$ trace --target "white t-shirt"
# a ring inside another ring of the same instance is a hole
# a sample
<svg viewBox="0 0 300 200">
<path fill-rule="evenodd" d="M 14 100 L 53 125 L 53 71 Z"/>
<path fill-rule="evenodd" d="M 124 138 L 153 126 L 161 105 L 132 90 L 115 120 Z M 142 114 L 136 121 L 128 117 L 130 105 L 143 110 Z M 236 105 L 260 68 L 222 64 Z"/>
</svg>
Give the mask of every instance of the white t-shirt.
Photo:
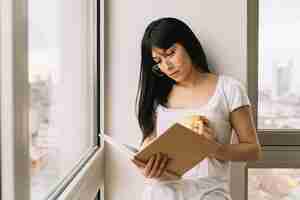
<svg viewBox="0 0 300 200">
<path fill-rule="evenodd" d="M 209 119 L 211 127 L 216 133 L 218 142 L 224 144 L 230 144 L 232 137 L 232 128 L 229 120 L 230 112 L 244 105 L 251 105 L 244 85 L 239 81 L 227 75 L 219 75 L 218 78 L 216 89 L 213 95 L 209 100 L 207 104 L 192 108 L 167 108 L 159 104 L 156 111 L 157 121 L 157 134 L 160 135 L 175 122 L 187 115 L 193 114 L 204 115 Z M 185 173 L 183 178 L 204 177 L 218 177 L 229 181 L 229 161 L 219 161 L 215 159 L 209 159 L 207 158 Z"/>
</svg>

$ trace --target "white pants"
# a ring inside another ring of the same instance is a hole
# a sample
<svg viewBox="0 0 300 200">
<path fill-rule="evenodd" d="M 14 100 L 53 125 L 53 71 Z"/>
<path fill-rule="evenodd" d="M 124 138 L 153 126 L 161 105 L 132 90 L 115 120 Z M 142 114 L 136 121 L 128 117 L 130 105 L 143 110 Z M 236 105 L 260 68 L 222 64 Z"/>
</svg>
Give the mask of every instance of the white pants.
<svg viewBox="0 0 300 200">
<path fill-rule="evenodd" d="M 151 181 L 147 183 L 143 193 L 143 200 L 231 200 L 228 189 L 228 182 L 215 178 L 208 177 L 206 178 L 184 179 L 173 181 Z"/>
</svg>

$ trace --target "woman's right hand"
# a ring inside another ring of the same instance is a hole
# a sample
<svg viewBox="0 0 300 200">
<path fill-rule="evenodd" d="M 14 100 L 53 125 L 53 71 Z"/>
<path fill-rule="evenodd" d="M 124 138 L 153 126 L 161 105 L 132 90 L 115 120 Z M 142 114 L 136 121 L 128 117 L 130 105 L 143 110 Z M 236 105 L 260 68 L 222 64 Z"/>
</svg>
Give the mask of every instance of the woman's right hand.
<svg viewBox="0 0 300 200">
<path fill-rule="evenodd" d="M 166 170 L 167 165 L 169 160 L 170 160 L 167 156 L 160 153 L 156 154 L 154 154 L 148 161 L 146 164 L 140 161 L 135 158 L 132 161 L 141 171 L 145 178 L 152 178 L 160 180 L 173 180 L 181 178 L 176 175 L 167 171 Z"/>
</svg>

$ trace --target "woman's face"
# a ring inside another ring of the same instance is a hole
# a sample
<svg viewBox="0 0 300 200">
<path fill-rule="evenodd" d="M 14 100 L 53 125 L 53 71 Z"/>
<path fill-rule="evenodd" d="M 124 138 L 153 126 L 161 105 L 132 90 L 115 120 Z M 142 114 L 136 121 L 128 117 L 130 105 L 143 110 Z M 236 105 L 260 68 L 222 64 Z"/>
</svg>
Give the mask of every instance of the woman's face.
<svg viewBox="0 0 300 200">
<path fill-rule="evenodd" d="M 162 72 L 169 77 L 177 82 L 179 82 L 186 79 L 193 70 L 193 65 L 190 57 L 185 49 L 181 44 L 177 43 L 176 43 L 167 49 L 156 48 L 152 48 L 152 55 L 153 59 L 158 65 L 161 72 Z"/>
</svg>

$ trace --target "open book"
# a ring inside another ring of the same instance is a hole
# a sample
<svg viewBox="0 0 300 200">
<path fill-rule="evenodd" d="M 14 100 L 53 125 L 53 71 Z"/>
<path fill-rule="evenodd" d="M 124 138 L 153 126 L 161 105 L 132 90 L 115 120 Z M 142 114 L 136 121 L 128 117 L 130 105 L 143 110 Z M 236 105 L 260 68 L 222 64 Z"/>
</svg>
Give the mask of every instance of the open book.
<svg viewBox="0 0 300 200">
<path fill-rule="evenodd" d="M 106 135 L 100 134 L 100 137 L 118 149 L 130 158 L 134 158 L 146 164 L 152 155 L 160 152 L 172 159 L 168 164 L 168 165 L 166 170 L 178 176 L 182 176 L 186 172 L 209 155 L 216 152 L 220 144 L 214 141 L 209 140 L 204 136 L 197 133 L 191 129 L 179 123 L 175 123 L 162 134 L 153 140 L 142 149 L 140 150 L 134 147 L 128 145 L 122 144 L 116 141 L 110 137 Z"/>
<path fill-rule="evenodd" d="M 136 154 L 139 150 L 138 148 L 131 145 L 124 144 L 117 141 L 110 136 L 109 136 L 105 134 L 99 134 L 100 138 L 104 140 L 106 142 L 110 144 L 121 152 L 130 159 L 133 159 Z"/>
</svg>

